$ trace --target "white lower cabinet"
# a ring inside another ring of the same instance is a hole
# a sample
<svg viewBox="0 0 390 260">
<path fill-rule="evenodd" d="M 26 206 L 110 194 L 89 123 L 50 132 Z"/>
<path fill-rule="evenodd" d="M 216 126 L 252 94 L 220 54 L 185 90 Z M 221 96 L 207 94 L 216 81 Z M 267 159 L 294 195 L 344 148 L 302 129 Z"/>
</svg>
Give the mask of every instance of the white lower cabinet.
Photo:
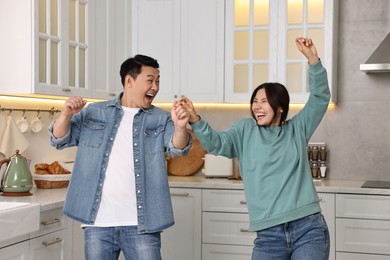
<svg viewBox="0 0 390 260">
<path fill-rule="evenodd" d="M 320 202 L 320 206 L 322 210 L 322 213 L 324 217 L 328 227 L 330 239 L 330 247 L 329 260 L 334 260 L 336 259 L 335 252 L 335 194 L 333 193 L 318 193 L 318 195 Z"/>
<path fill-rule="evenodd" d="M 161 245 L 162 259 L 177 260 L 201 260 L 201 203 L 202 203 L 201 198 L 202 194 L 200 189 L 172 188 L 170 190 L 174 213 L 175 225 L 163 231 L 161 237 L 162 247 Z"/>
<path fill-rule="evenodd" d="M 68 228 L 68 219 L 62 214 L 62 208 L 59 208 L 41 212 L 40 217 L 40 229 L 37 231 L 30 234 L 30 236 L 21 241 L 14 241 L 14 244 L 4 247 L 0 249 L 0 259 L 5 260 L 15 260 L 19 259 L 24 260 L 41 260 L 45 259 L 56 260 L 71 260 L 70 251 L 68 247 L 69 243 Z"/>
<path fill-rule="evenodd" d="M 28 259 L 29 253 L 29 240 L 22 242 L 3 248 L 0 249 L 0 259 L 5 260 L 24 260 Z"/>
<path fill-rule="evenodd" d="M 336 194 L 336 249 L 337 259 L 390 259 L 390 196 L 369 195 L 349 194 Z M 341 258 L 342 256 L 346 258 Z"/>
<path fill-rule="evenodd" d="M 245 195 L 243 190 L 224 190 L 202 189 L 202 259 L 212 260 L 227 259 L 238 260 L 251 258 L 253 247 L 253 242 L 256 236 L 256 232 L 249 232 L 249 218 L 247 210 Z"/>
<path fill-rule="evenodd" d="M 52 233 L 41 236 L 30 240 L 29 260 L 56 259 L 70 259 L 68 255 L 67 246 L 67 230 L 63 230 L 57 231 Z"/>
<path fill-rule="evenodd" d="M 202 255 L 202 260 L 247 260 L 251 259 L 252 252 L 253 246 L 237 246 L 213 244 L 203 244 L 202 249 L 203 254 Z"/>
</svg>

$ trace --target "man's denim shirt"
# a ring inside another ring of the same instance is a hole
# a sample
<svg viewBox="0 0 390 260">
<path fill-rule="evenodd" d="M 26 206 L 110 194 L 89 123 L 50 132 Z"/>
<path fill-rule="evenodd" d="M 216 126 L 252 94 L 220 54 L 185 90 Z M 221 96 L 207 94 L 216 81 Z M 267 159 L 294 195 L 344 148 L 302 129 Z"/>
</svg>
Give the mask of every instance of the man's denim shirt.
<svg viewBox="0 0 390 260">
<path fill-rule="evenodd" d="M 78 146 L 76 157 L 64 207 L 64 214 L 76 220 L 86 224 L 94 223 L 99 208 L 107 166 L 114 139 L 123 115 L 123 111 L 120 104 L 122 94 L 115 99 L 110 101 L 93 103 L 72 117 L 70 130 L 63 138 L 55 138 L 53 134 L 53 122 L 49 127 L 51 145 L 58 149 L 62 149 L 67 147 Z M 138 226 L 138 233 L 147 233 L 158 232 L 173 225 L 174 221 L 166 169 L 165 151 L 172 157 L 176 156 L 187 155 L 192 143 L 191 135 L 188 145 L 183 149 L 174 148 L 172 142 L 174 126 L 169 113 L 153 106 L 148 109 L 141 109 L 134 118 L 132 135 L 137 206 Z"/>
</svg>

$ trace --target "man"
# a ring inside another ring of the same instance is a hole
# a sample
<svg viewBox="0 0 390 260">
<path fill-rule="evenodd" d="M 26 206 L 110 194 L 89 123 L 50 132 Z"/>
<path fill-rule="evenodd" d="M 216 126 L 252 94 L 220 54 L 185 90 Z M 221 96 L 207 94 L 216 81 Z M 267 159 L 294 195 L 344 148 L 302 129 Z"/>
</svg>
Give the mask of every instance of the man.
<svg viewBox="0 0 390 260">
<path fill-rule="evenodd" d="M 85 235 L 85 259 L 117 259 L 122 250 L 126 259 L 143 260 L 153 260 L 160 259 L 160 232 L 174 224 L 166 168 L 165 152 L 171 156 L 186 155 L 193 142 L 186 128 L 190 114 L 177 102 L 173 102 L 171 113 L 154 107 L 151 103 L 159 90 L 160 75 L 158 62 L 153 58 L 142 55 L 138 55 L 123 62 L 120 70 L 123 92 L 114 100 L 94 103 L 84 108 L 87 101 L 80 97 L 72 97 L 67 100 L 58 119 L 49 126 L 51 144 L 58 149 L 74 146 L 78 146 L 76 157 L 63 212 L 68 216 L 83 223 Z"/>
</svg>

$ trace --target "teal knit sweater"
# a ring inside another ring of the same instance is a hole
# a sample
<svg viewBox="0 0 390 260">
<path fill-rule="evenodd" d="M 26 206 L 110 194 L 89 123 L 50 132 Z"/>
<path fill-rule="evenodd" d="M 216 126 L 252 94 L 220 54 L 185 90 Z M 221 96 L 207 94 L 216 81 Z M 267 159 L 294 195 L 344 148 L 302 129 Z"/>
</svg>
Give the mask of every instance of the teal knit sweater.
<svg viewBox="0 0 390 260">
<path fill-rule="evenodd" d="M 322 119 L 328 107 L 330 96 L 326 71 L 323 65 L 319 62 L 313 65 L 309 65 L 309 73 L 310 95 L 308 101 L 302 110 L 290 120 L 286 121 L 282 126 L 260 127 L 253 118 L 240 119 L 225 131 L 215 131 L 206 121 L 202 120 L 192 125 L 192 129 L 206 151 L 216 155 L 220 155 L 230 158 L 238 158 L 240 163 L 240 173 L 243 180 L 249 215 L 251 231 L 256 231 L 301 218 L 321 211 L 317 194 L 312 179 L 307 153 L 307 145 L 309 140 Z"/>
</svg>

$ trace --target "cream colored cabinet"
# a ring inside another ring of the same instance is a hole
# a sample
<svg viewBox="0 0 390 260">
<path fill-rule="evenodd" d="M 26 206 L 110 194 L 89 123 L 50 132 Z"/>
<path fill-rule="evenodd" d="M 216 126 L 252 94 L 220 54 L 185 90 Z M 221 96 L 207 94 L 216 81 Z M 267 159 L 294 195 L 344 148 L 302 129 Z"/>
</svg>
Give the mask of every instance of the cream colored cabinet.
<svg viewBox="0 0 390 260">
<path fill-rule="evenodd" d="M 347 194 L 336 194 L 336 259 L 390 259 L 390 254 L 390 196 Z"/>
<path fill-rule="evenodd" d="M 292 0 L 274 1 L 266 0 L 262 1 L 250 0 L 245 1 L 235 0 L 226 0 L 225 41 L 225 102 L 249 102 L 253 90 L 263 82 L 279 82 L 285 85 L 289 91 L 291 103 L 306 103 L 309 93 L 307 76 L 307 59 L 296 49 L 295 38 L 301 36 L 312 38 L 318 50 L 321 59 L 327 71 L 332 94 L 332 102 L 336 101 L 336 58 L 338 0 L 302 0 L 298 1 Z"/>
<path fill-rule="evenodd" d="M 329 260 L 333 260 L 336 259 L 335 256 L 335 231 L 336 233 L 335 224 L 335 194 L 333 193 L 318 193 L 318 195 L 320 202 L 320 206 L 322 210 L 322 213 L 324 217 L 328 227 L 330 238 L 330 249 Z"/>
<path fill-rule="evenodd" d="M 187 260 L 201 260 L 201 229 L 200 229 L 202 220 L 201 217 L 201 205 L 202 201 L 201 198 L 202 194 L 200 189 L 172 188 L 170 190 L 174 213 L 175 225 L 163 231 L 161 235 L 161 251 L 163 259 L 178 260 L 186 259 Z"/>
<path fill-rule="evenodd" d="M 5 260 L 28 260 L 29 252 L 29 240 L 22 242 L 8 246 L 9 247 L 1 248 L 0 251 L 0 259 Z"/>
<path fill-rule="evenodd" d="M 35 232 L 30 234 L 30 239 L 29 260 L 51 259 L 52 260 L 62 260 L 71 259 L 69 248 L 69 240 L 68 231 L 69 221 L 62 212 L 62 208 L 56 208 L 58 209 L 49 210 L 41 213 L 40 220 L 41 224 L 39 230 Z"/>
<path fill-rule="evenodd" d="M 18 0 L 14 1 L 7 1 L 2 4 L 0 29 L 3 33 L 1 34 L 0 47 L 3 51 L 3 55 L 0 64 L 3 75 L 0 80 L 1 94 L 37 94 L 61 96 L 79 95 L 89 97 L 91 88 L 91 64 L 93 35 L 94 1 L 88 0 L 68 0 L 64 1 L 56 0 Z"/>
<path fill-rule="evenodd" d="M 92 89 L 91 98 L 111 99 L 123 91 L 123 87 L 121 83 L 121 79 L 119 73 L 121 64 L 132 55 L 131 50 L 131 1 L 123 0 L 117 0 L 113 1 L 96 1 L 95 18 L 95 27 L 96 25 L 94 52 L 92 59 L 93 66 Z"/>
<path fill-rule="evenodd" d="M 18 259 L 23 260 L 39 260 L 43 259 L 58 260 L 68 260 L 72 259 L 70 254 L 68 230 L 68 219 L 62 214 L 62 208 L 59 208 L 46 211 L 40 213 L 40 229 L 26 237 L 20 238 L 23 240 L 13 240 L 10 245 L 0 249 L 0 259 L 8 260 L 14 260 Z"/>
<path fill-rule="evenodd" d="M 161 75 L 160 90 L 155 100 L 159 102 L 171 102 L 177 97 L 184 95 L 197 102 L 223 102 L 224 30 L 224 0 L 167 0 L 163 1 L 145 0 L 132 0 L 132 6 L 132 49 L 133 54 L 142 54 L 151 56 L 159 61 Z"/>
<path fill-rule="evenodd" d="M 249 219 L 244 191 L 242 190 L 235 190 L 203 189 L 202 192 L 202 259 L 211 259 L 215 260 L 222 259 L 235 259 L 239 260 L 250 259 L 253 247 L 253 242 L 257 233 L 248 231 L 249 225 Z"/>
</svg>

